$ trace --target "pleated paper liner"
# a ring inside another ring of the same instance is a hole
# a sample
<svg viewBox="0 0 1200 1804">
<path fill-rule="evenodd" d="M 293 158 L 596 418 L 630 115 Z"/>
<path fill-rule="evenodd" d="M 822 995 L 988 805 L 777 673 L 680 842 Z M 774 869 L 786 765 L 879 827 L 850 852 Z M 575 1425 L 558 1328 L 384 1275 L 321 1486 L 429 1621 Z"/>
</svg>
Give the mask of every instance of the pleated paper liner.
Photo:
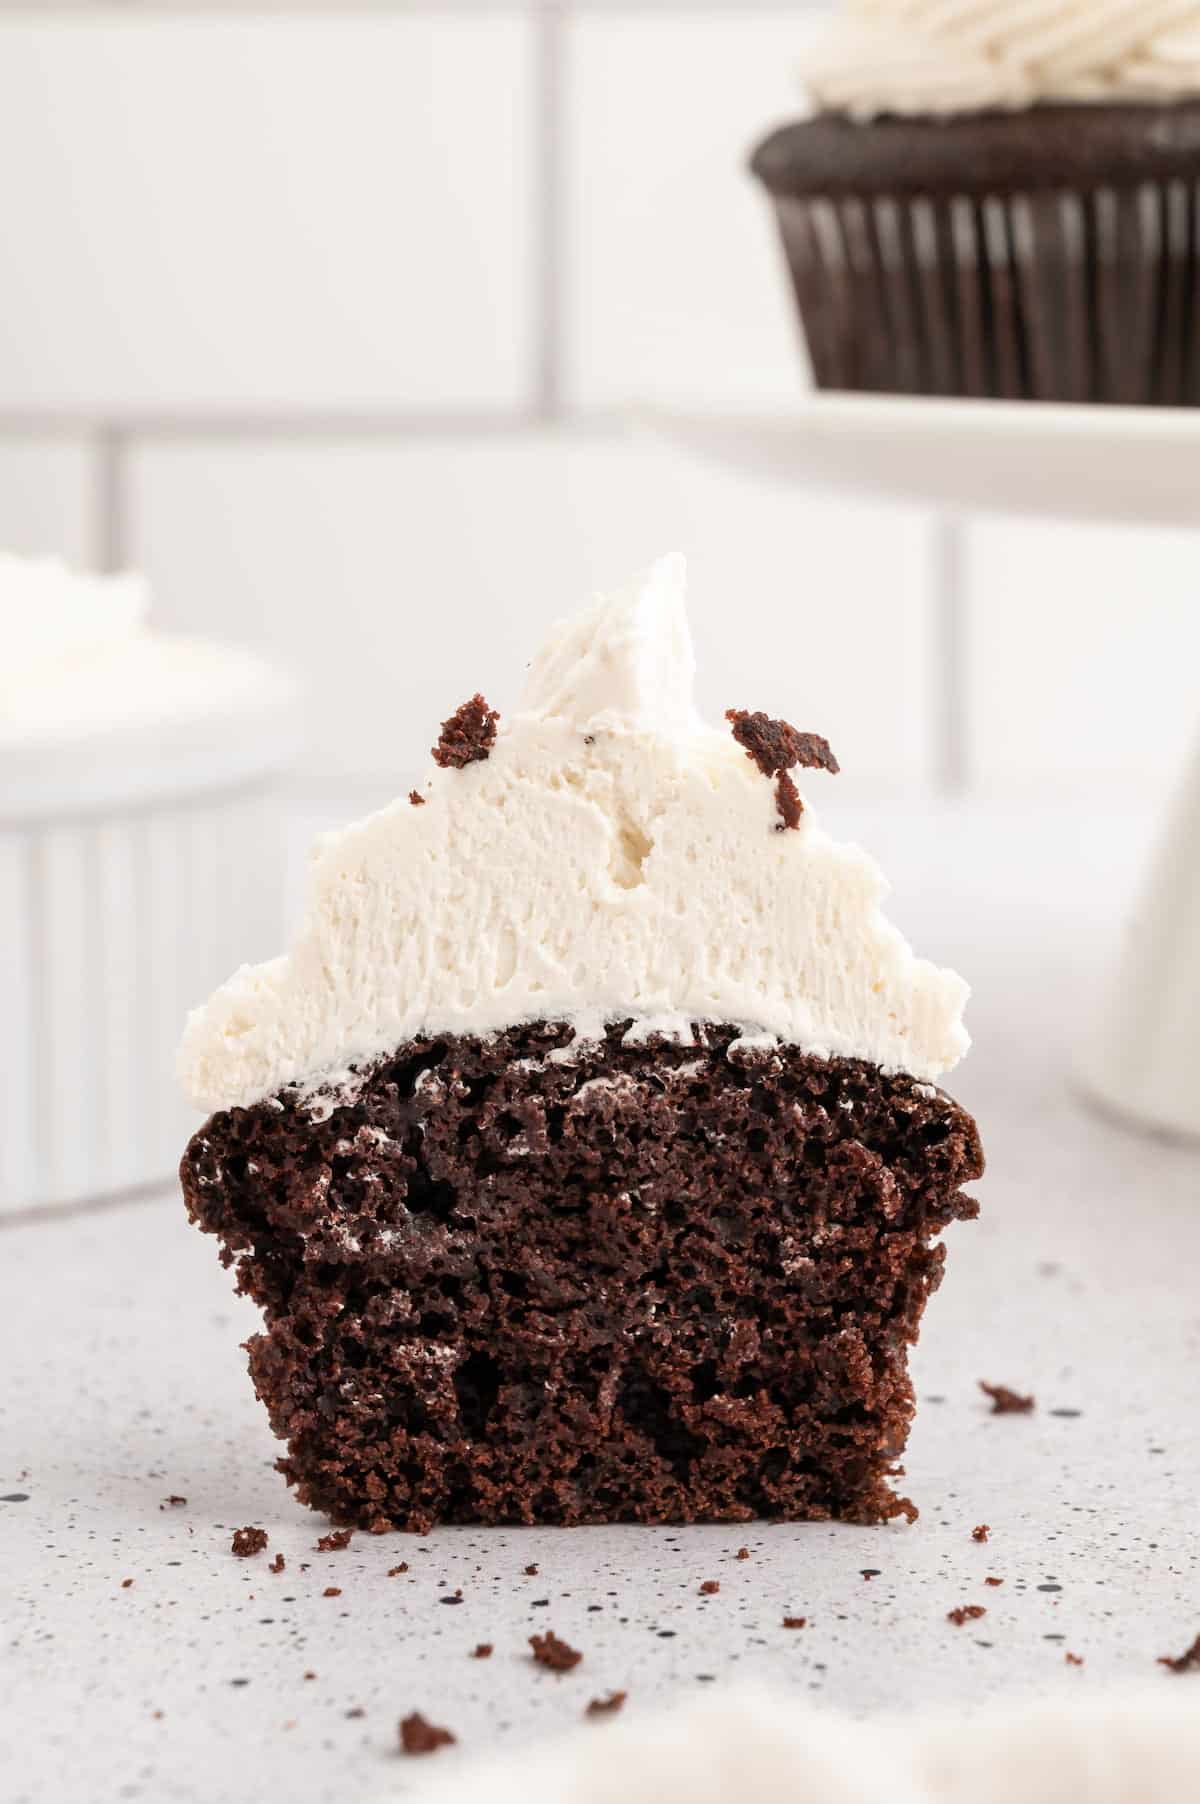
<svg viewBox="0 0 1200 1804">
<path fill-rule="evenodd" d="M 826 388 L 932 395 L 1175 406 L 1200 403 L 1200 101 L 1158 106 L 1093 105 L 1041 107 L 1017 114 L 982 114 L 943 121 L 890 119 L 864 124 L 829 115 L 781 128 L 757 148 L 752 166 L 772 197 L 817 383 Z"/>
<path fill-rule="evenodd" d="M 954 396 L 1168 405 L 1200 405 L 1200 185 L 1173 182 L 1131 190 L 1101 189 L 1085 194 L 1041 193 L 982 198 L 778 199 L 776 210 L 816 379 L 823 388 Z"/>
</svg>

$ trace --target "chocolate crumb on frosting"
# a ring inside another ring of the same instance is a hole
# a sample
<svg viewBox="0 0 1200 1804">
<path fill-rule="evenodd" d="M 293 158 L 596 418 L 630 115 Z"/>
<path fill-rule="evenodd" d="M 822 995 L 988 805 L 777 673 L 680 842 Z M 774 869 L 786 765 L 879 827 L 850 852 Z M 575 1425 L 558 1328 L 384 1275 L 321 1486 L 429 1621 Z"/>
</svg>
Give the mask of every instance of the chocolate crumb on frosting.
<svg viewBox="0 0 1200 1804">
<path fill-rule="evenodd" d="M 282 1552 L 278 1552 L 269 1564 L 269 1570 L 275 1574 L 282 1574 L 286 1568 L 286 1561 Z"/>
<path fill-rule="evenodd" d="M 583 1658 L 582 1654 L 557 1636 L 552 1630 L 543 1634 L 535 1634 L 529 1637 L 534 1661 L 556 1672 L 565 1672 L 575 1667 Z"/>
<path fill-rule="evenodd" d="M 453 715 L 443 722 L 438 743 L 432 750 L 434 760 L 440 767 L 461 769 L 469 764 L 487 759 L 495 740 L 499 712 L 490 709 L 482 694 L 477 692 L 471 699 L 460 706 Z"/>
<path fill-rule="evenodd" d="M 781 822 L 780 830 L 797 828 L 803 812 L 803 803 L 795 784 L 787 773 L 792 767 L 822 769 L 836 775 L 840 767 L 827 741 L 819 735 L 799 731 L 783 720 L 773 719 L 762 712 L 728 709 L 725 717 L 731 724 L 734 738 L 765 776 L 776 778 L 776 803 Z"/>
<path fill-rule="evenodd" d="M 482 1659 L 490 1658 L 493 1652 L 493 1644 L 485 1642 L 481 1642 L 474 1647 L 471 1658 Z"/>
<path fill-rule="evenodd" d="M 320 1537 L 316 1545 L 316 1551 L 340 1551 L 348 1547 L 352 1538 L 352 1529 L 343 1529 L 326 1533 Z"/>
<path fill-rule="evenodd" d="M 1200 1671 L 1200 1633 L 1182 1656 L 1158 1656 L 1158 1663 L 1179 1675 L 1190 1671 Z"/>
<path fill-rule="evenodd" d="M 956 1626 L 963 1626 L 966 1622 L 976 1620 L 987 1614 L 984 1606 L 972 1604 L 956 1607 L 947 1613 L 947 1620 Z"/>
<path fill-rule="evenodd" d="M 414 789 L 409 792 L 408 799 L 413 806 L 426 805 L 426 799 L 418 790 Z"/>
<path fill-rule="evenodd" d="M 702 1595 L 714 1595 L 720 1592 L 720 1585 L 719 1581 L 710 1579 L 701 1583 L 699 1590 Z"/>
<path fill-rule="evenodd" d="M 400 1721 L 398 1728 L 401 1751 L 407 1755 L 425 1755 L 435 1752 L 443 1746 L 452 1745 L 457 1741 L 455 1735 L 447 1729 L 430 1723 L 420 1712 L 414 1711 Z"/>
<path fill-rule="evenodd" d="M 605 1696 L 591 1699 L 586 1707 L 585 1714 L 589 1717 L 614 1714 L 621 1710 L 627 1698 L 627 1693 L 623 1690 L 615 1690 Z"/>
<path fill-rule="evenodd" d="M 267 1547 L 269 1538 L 267 1532 L 260 1527 L 246 1526 L 234 1531 L 231 1544 L 231 1551 L 236 1557 L 245 1558 L 256 1555 Z"/>
<path fill-rule="evenodd" d="M 971 1532 L 971 1539 L 977 1543 L 983 1543 L 988 1540 L 990 1532 L 990 1528 L 988 1524 L 979 1524 L 974 1527 Z"/>
<path fill-rule="evenodd" d="M 804 1616 L 797 1616 L 787 1615 L 782 1620 L 782 1626 L 786 1629 L 792 1630 L 803 1629 L 806 1625 L 808 1619 Z"/>
<path fill-rule="evenodd" d="M 992 1400 L 992 1414 L 1029 1413 L 1035 1409 L 1035 1399 L 1032 1395 L 1026 1396 L 1016 1392 L 1003 1385 L 992 1385 L 985 1381 L 979 1381 L 979 1388 Z"/>
</svg>

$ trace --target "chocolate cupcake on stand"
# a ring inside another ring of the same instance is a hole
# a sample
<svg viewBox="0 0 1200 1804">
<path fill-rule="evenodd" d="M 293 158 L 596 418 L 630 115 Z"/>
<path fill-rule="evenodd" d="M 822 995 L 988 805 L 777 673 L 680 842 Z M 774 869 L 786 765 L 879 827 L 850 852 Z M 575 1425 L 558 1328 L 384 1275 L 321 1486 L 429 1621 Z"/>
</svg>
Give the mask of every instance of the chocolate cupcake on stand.
<svg viewBox="0 0 1200 1804">
<path fill-rule="evenodd" d="M 804 116 L 771 132 L 750 161 L 773 206 L 817 389 L 786 415 L 766 419 L 643 408 L 642 419 L 700 453 L 782 481 L 915 503 L 938 510 L 936 600 L 950 648 L 959 643 L 963 515 L 981 511 L 1149 525 L 1200 525 L 1200 3 L 1196 0 L 1140 0 L 1136 6 L 1074 0 L 850 0 L 811 47 L 802 73 L 810 104 Z M 1200 1136 L 1200 763 L 1183 784 L 1124 949 L 1106 1010 L 1081 1059 L 1087 1091 L 1105 1107 L 1149 1129 Z M 940 761 L 947 789 L 963 780 L 961 725 L 947 710 Z"/>
</svg>

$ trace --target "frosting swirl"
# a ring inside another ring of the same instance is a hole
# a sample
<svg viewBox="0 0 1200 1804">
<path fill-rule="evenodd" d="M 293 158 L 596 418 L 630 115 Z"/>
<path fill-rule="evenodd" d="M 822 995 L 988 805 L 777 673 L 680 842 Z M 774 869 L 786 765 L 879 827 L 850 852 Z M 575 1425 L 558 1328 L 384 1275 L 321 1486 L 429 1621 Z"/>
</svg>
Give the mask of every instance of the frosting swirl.
<svg viewBox="0 0 1200 1804">
<path fill-rule="evenodd" d="M 1015 110 L 1046 101 L 1154 102 L 1200 94 L 1200 0 L 847 0 L 842 17 L 819 37 L 801 66 L 805 85 L 816 109 L 866 119 L 882 114 L 944 115 L 987 110 Z"/>
</svg>

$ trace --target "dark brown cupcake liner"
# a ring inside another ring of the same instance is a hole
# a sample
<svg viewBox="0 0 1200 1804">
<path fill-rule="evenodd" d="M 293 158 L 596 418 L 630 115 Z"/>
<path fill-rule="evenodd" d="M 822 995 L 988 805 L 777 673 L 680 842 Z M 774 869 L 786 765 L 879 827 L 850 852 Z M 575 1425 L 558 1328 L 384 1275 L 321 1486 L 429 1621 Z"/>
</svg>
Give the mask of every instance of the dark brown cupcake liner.
<svg viewBox="0 0 1200 1804">
<path fill-rule="evenodd" d="M 1159 180 L 1147 173 L 1155 143 L 1143 110 L 1126 150 L 1139 179 L 1124 181 L 1110 109 L 1056 109 L 1051 128 L 1061 143 L 1066 112 L 1084 138 L 1097 114 L 1104 114 L 1107 155 L 1093 185 L 1058 188 L 1030 178 L 1029 145 L 1043 121 L 994 119 L 973 147 L 986 153 L 971 161 L 972 131 L 915 121 L 862 127 L 833 121 L 788 128 L 761 147 L 753 165 L 771 192 L 816 380 L 822 388 L 949 396 L 1160 405 L 1200 405 L 1200 139 L 1192 146 L 1197 109 L 1163 109 L 1176 129 Z M 920 157 L 892 160 L 887 192 L 866 187 L 882 136 L 899 153 L 910 147 L 915 134 L 925 134 Z M 948 164 L 959 155 L 955 186 L 913 191 L 897 173 L 928 176 L 939 148 Z M 1001 161 L 1004 128 L 1023 129 L 1022 156 Z M 1129 108 L 1116 123 L 1129 131 Z"/>
</svg>

